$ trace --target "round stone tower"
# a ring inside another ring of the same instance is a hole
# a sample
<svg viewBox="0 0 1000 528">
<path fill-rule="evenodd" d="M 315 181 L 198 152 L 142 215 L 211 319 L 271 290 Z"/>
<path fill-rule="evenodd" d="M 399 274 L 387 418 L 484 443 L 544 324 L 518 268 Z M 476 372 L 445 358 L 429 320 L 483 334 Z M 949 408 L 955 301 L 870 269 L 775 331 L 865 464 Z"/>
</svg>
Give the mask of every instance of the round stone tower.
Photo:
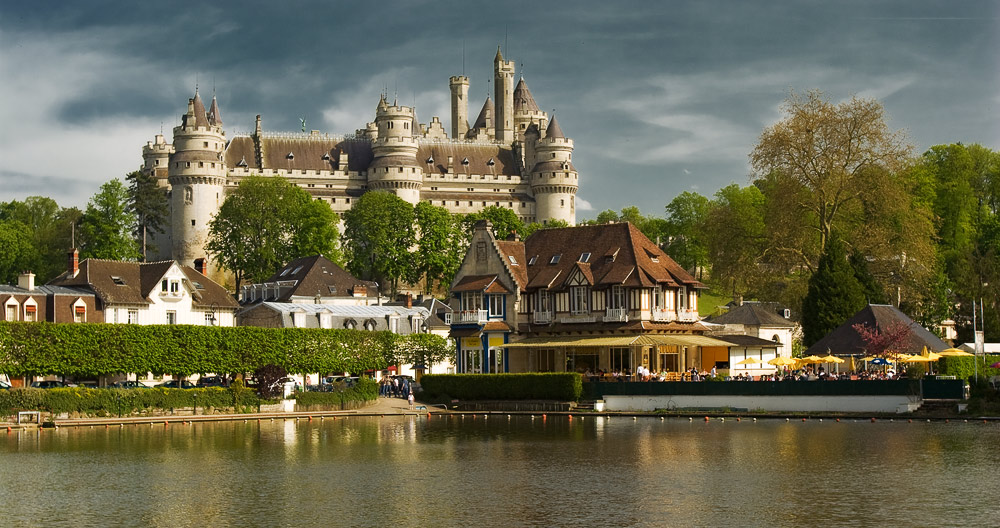
<svg viewBox="0 0 1000 528">
<path fill-rule="evenodd" d="M 225 197 L 224 192 L 226 173 L 222 156 L 226 140 L 217 103 L 213 97 L 212 113 L 207 113 L 204 105 L 196 90 L 195 97 L 189 100 L 187 112 L 182 117 L 181 124 L 173 129 L 174 153 L 170 156 L 168 170 L 170 189 L 172 257 L 183 265 L 193 266 L 196 258 L 208 258 L 205 249 L 210 221 L 218 211 Z M 221 276 L 214 266 L 208 266 L 210 277 Z"/>
<path fill-rule="evenodd" d="M 562 220 L 571 225 L 575 225 L 575 195 L 578 189 L 578 174 L 572 162 L 573 141 L 563 135 L 554 115 L 550 121 L 544 138 L 535 141 L 534 154 L 535 162 L 531 172 L 531 188 L 536 201 L 536 220 L 544 224 L 554 220 Z"/>
<path fill-rule="evenodd" d="M 415 205 L 420 201 L 420 190 L 423 180 L 421 167 L 417 162 L 416 156 L 420 131 L 414 130 L 415 116 L 413 108 L 394 104 L 389 106 L 382 95 L 376 111 L 377 136 L 372 142 L 373 160 L 368 169 L 368 189 L 373 190 L 382 190 L 392 192 L 404 200 Z"/>
</svg>

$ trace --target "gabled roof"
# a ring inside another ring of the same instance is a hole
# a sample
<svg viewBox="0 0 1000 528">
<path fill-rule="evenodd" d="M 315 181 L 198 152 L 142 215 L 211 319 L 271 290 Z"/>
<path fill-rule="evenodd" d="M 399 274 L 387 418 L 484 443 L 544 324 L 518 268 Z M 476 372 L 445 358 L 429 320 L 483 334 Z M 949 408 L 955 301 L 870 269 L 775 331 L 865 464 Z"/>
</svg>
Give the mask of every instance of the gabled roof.
<svg viewBox="0 0 1000 528">
<path fill-rule="evenodd" d="M 649 287 L 656 284 L 666 287 L 685 285 L 692 288 L 705 288 L 702 284 L 692 277 L 630 223 L 592 225 L 553 229 L 540 229 L 523 242 L 525 254 L 529 259 L 538 256 L 533 265 L 527 266 L 528 279 L 526 290 L 547 287 L 555 289 L 563 288 L 573 269 L 580 269 L 596 288 L 603 288 L 618 284 L 630 287 Z M 587 263 L 578 262 L 588 253 Z M 553 263 L 555 255 L 559 256 L 557 262 Z"/>
<path fill-rule="evenodd" d="M 146 263 L 114 261 L 99 259 L 86 259 L 79 264 L 79 270 L 75 278 L 67 272 L 48 283 L 55 286 L 87 288 L 96 294 L 104 304 L 122 304 L 145 305 L 150 303 L 149 297 L 171 267 L 175 265 L 182 271 L 190 284 L 192 295 L 192 304 L 197 307 L 215 306 L 221 308 L 234 308 L 239 305 L 224 288 L 188 266 L 182 266 L 173 261 L 163 261 Z"/>
<path fill-rule="evenodd" d="M 908 350 L 900 351 L 906 353 L 919 353 L 925 345 L 930 351 L 939 352 L 946 349 L 948 345 L 935 335 L 918 324 L 896 308 L 890 305 L 874 305 L 870 304 L 857 313 L 853 317 L 808 348 L 803 355 L 827 355 L 827 350 L 836 355 L 861 354 L 865 353 L 865 344 L 858 333 L 852 326 L 856 324 L 865 324 L 877 328 L 881 331 L 898 322 L 908 325 L 911 330 L 911 337 Z"/>
<path fill-rule="evenodd" d="M 499 240 L 495 242 L 501 254 L 501 258 L 505 259 L 505 263 L 510 271 L 519 288 L 523 290 L 527 285 L 528 281 L 527 264 L 525 257 L 525 251 L 523 242 L 517 241 L 503 241 Z M 514 262 L 510 261 L 510 257 L 514 257 Z"/>
<path fill-rule="evenodd" d="M 727 313 L 709 318 L 707 322 L 719 324 L 739 324 L 751 326 L 790 327 L 794 327 L 795 323 L 776 314 L 756 304 L 744 304 L 744 305 L 732 308 Z"/>
<path fill-rule="evenodd" d="M 452 292 L 475 291 L 482 291 L 488 293 L 512 293 L 500 283 L 496 274 L 491 275 L 475 275 L 463 277 L 451 290 Z"/>
<path fill-rule="evenodd" d="M 293 296 L 302 297 L 353 297 L 353 290 L 360 285 L 366 287 L 366 297 L 374 297 L 378 294 L 375 282 L 358 279 L 328 259 L 320 255 L 314 255 L 293 260 L 274 273 L 266 282 L 294 281 L 295 285 L 287 289 L 283 289 L 281 295 L 275 300 L 279 302 L 288 302 Z"/>
</svg>

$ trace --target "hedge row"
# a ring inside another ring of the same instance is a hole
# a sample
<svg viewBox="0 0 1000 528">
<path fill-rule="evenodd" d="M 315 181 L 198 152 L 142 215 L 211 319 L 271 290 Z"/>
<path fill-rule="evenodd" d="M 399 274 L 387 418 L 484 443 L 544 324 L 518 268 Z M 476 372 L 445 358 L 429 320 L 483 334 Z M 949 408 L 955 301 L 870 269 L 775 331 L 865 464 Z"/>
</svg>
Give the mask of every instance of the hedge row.
<svg viewBox="0 0 1000 528">
<path fill-rule="evenodd" d="M 220 327 L 180 325 L 74 324 L 0 322 L 0 372 L 13 376 L 58 374 L 68 376 L 89 377 L 119 373 L 144 373 L 186 375 L 205 372 L 228 373 L 250 372 L 269 364 L 281 366 L 289 372 L 359 372 L 384 369 L 394 359 L 398 348 L 407 344 L 407 338 L 385 331 L 380 332 L 346 329 L 278 329 L 251 327 Z"/>
<path fill-rule="evenodd" d="M 520 374 L 429 374 L 422 377 L 420 383 L 426 398 L 436 398 L 447 397 L 465 400 L 541 400 L 578 401 L 582 392 L 582 377 L 575 373 L 525 373 Z"/>
<path fill-rule="evenodd" d="M 375 401 L 378 396 L 378 384 L 371 378 L 362 378 L 352 387 L 342 391 L 326 392 L 309 391 L 296 393 L 295 398 L 299 406 L 341 406 L 360 402 Z"/>
<path fill-rule="evenodd" d="M 942 375 L 950 375 L 954 376 L 958 379 L 963 379 L 967 380 L 975 377 L 977 370 L 980 378 L 1000 375 L 1000 369 L 994 368 L 990 368 L 989 365 L 1000 362 L 1000 355 L 985 355 L 981 357 L 976 358 L 969 356 L 945 356 L 940 359 L 937 364 L 938 373 Z M 978 370 L 976 366 L 976 359 L 978 359 Z"/>
<path fill-rule="evenodd" d="M 229 388 L 180 389 L 161 388 L 141 389 L 112 389 L 66 388 L 49 389 L 17 388 L 0 392 L 0 416 L 8 416 L 22 410 L 35 410 L 56 413 L 77 413 L 102 416 L 115 415 L 126 416 L 150 409 L 205 408 L 229 409 L 238 412 L 254 412 L 260 402 L 254 390 L 235 385 Z"/>
</svg>

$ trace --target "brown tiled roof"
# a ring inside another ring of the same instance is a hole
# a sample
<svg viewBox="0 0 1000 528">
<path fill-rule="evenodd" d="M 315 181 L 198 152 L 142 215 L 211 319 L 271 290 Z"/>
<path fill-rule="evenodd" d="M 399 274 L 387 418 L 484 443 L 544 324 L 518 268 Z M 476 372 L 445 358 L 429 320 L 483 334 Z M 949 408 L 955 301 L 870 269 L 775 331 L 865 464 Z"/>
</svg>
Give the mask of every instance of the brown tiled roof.
<svg viewBox="0 0 1000 528">
<path fill-rule="evenodd" d="M 417 153 L 417 160 L 425 174 L 436 173 L 442 175 L 447 174 L 448 162 L 448 156 L 452 156 L 452 163 L 454 174 L 473 174 L 488 175 L 492 174 L 505 175 L 520 175 L 520 173 L 511 148 L 498 145 L 463 143 L 421 143 Z M 467 158 L 470 164 L 465 165 L 461 162 Z M 433 163 L 427 163 L 427 159 L 433 159 Z M 493 165 L 489 164 L 492 159 Z"/>
<path fill-rule="evenodd" d="M 543 229 L 535 232 L 525 242 L 525 254 L 530 257 L 538 255 L 535 265 L 528 266 L 528 290 L 544 287 L 554 279 L 558 270 L 560 277 L 568 278 L 583 254 L 590 253 L 588 264 L 579 268 L 588 270 L 593 285 L 598 288 L 618 284 L 635 287 L 659 284 L 668 287 L 683 283 L 693 287 L 703 287 L 630 223 L 581 226 L 557 229 Z M 565 278 L 552 284 L 552 289 L 562 289 Z M 559 263 L 550 263 L 554 255 L 560 255 Z"/>
<path fill-rule="evenodd" d="M 576 171 L 575 166 L 569 161 L 542 161 L 535 164 L 531 171 L 532 172 L 561 172 L 567 170 L 572 171 Z"/>
<path fill-rule="evenodd" d="M 378 294 L 375 282 L 358 279 L 325 257 L 318 255 L 314 255 L 293 260 L 272 275 L 266 282 L 289 281 L 296 281 L 296 285 L 284 292 L 276 301 L 281 302 L 288 302 L 292 296 L 309 297 L 319 294 L 324 297 L 351 296 L 355 286 L 362 285 L 366 287 L 368 297 L 374 297 Z"/>
<path fill-rule="evenodd" d="M 269 137 L 265 135 L 261 140 L 264 153 L 264 169 L 304 170 L 334 170 L 342 152 L 348 152 L 348 171 L 362 171 L 367 169 L 373 158 L 370 141 L 366 139 L 343 139 L 318 136 L 311 136 L 292 138 Z M 289 153 L 293 155 L 292 159 L 287 158 Z M 325 155 L 329 159 L 322 159 Z M 234 166 L 229 164 L 227 159 L 227 166 Z"/>
<path fill-rule="evenodd" d="M 472 275 L 464 277 L 451 289 L 452 292 L 471 291 L 484 291 L 492 285 L 497 282 L 498 275 L 492 274 L 494 275 Z"/>
<path fill-rule="evenodd" d="M 246 167 L 250 169 L 260 169 L 257 165 L 256 158 L 255 149 L 252 138 L 247 136 L 237 136 L 232 139 L 227 146 L 223 156 L 227 167 L 232 168 L 238 167 L 243 159 L 246 163 Z"/>
<path fill-rule="evenodd" d="M 482 331 L 513 331 L 513 327 L 508 323 L 504 321 L 487 321 L 483 326 Z"/>
<path fill-rule="evenodd" d="M 508 269 L 511 273 L 519 289 L 524 289 L 527 285 L 528 281 L 527 266 L 523 242 L 498 240 L 497 245 Z M 509 256 L 513 256 L 517 263 L 516 265 L 510 262 Z"/>
<path fill-rule="evenodd" d="M 220 285 L 216 283 L 189 266 L 180 266 L 188 280 L 194 287 L 194 291 L 192 305 L 195 307 L 208 308 L 206 307 L 234 308 L 238 308 L 239 304 L 233 296 Z"/>
<path fill-rule="evenodd" d="M 546 133 L 546 137 L 557 138 L 565 138 L 560 126 L 559 126 L 555 116 L 553 115 L 549 123 Z"/>
<path fill-rule="evenodd" d="M 536 112 L 540 110 L 522 77 L 513 91 L 513 100 L 514 112 L 525 111 L 532 111 Z"/>
<path fill-rule="evenodd" d="M 176 261 L 163 261 L 146 263 L 114 261 L 99 259 L 87 259 L 79 264 L 79 272 L 76 277 L 71 277 L 67 272 L 50 282 L 51 285 L 85 287 L 91 290 L 106 304 L 149 304 L 149 297 L 158 285 L 164 275 Z M 214 304 L 220 307 L 234 307 L 239 306 L 230 294 L 221 286 L 187 266 L 179 266 L 192 283 L 197 282 L 202 288 L 195 287 L 193 306 L 209 306 Z"/>
</svg>

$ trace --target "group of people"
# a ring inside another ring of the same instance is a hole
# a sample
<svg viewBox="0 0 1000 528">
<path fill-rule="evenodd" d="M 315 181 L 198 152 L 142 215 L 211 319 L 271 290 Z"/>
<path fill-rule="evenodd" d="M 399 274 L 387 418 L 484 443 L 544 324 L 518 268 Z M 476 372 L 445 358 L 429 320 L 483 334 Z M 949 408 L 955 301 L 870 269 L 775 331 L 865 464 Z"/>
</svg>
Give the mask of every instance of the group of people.
<svg viewBox="0 0 1000 528">
<path fill-rule="evenodd" d="M 724 376 L 724 381 L 811 381 L 854 380 L 883 380 L 900 378 L 891 369 L 886 371 L 871 371 L 863 370 L 855 372 L 843 372 L 837 373 L 827 372 L 824 367 L 806 366 L 800 369 L 791 370 L 786 367 L 771 374 L 752 375 L 748 372 L 742 372 L 733 376 Z M 708 371 L 700 371 L 693 367 L 682 372 L 678 378 L 677 374 L 672 375 L 666 371 L 654 372 L 644 366 L 640 365 L 633 374 L 627 371 L 617 370 L 606 372 L 600 368 L 595 373 L 588 369 L 582 373 L 584 377 L 593 381 L 607 380 L 620 381 L 668 381 L 675 380 L 696 382 L 719 378 L 717 369 L 713 367 Z"/>
<path fill-rule="evenodd" d="M 382 397 L 408 398 L 412 391 L 409 378 L 402 376 L 383 376 L 379 382 L 379 396 Z"/>
</svg>

